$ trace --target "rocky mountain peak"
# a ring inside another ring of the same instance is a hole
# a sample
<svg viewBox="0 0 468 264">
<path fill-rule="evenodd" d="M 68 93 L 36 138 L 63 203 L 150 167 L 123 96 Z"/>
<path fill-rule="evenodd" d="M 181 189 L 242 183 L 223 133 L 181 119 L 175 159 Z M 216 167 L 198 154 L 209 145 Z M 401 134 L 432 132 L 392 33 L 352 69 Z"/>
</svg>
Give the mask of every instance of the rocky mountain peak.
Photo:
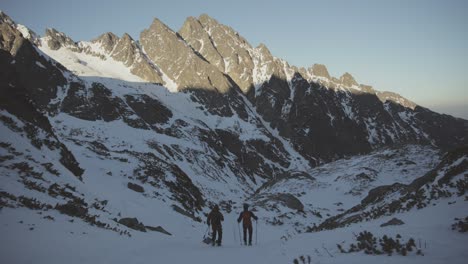
<svg viewBox="0 0 468 264">
<path fill-rule="evenodd" d="M 10 25 L 14 25 L 15 24 L 14 22 L 7 14 L 0 10 L 0 23 L 6 23 Z"/>
<path fill-rule="evenodd" d="M 207 40 L 209 41 L 209 36 L 198 19 L 194 17 L 188 17 L 178 32 L 178 33 L 188 44 L 194 48 L 194 50 L 200 50 L 204 45 L 204 41 Z"/>
<path fill-rule="evenodd" d="M 358 86 L 358 84 L 354 78 L 350 73 L 346 72 L 340 78 L 340 82 L 343 86 L 348 87 L 355 86 L 353 85 Z"/>
<path fill-rule="evenodd" d="M 284 77 L 283 68 L 279 60 L 274 57 L 269 50 L 264 44 L 260 44 L 255 48 L 251 50 L 251 54 L 254 64 L 254 68 L 252 72 L 253 77 L 253 81 L 255 89 L 255 95 L 261 86 L 266 82 L 268 82 L 273 75 L 277 77 Z"/>
<path fill-rule="evenodd" d="M 21 33 L 22 37 L 29 40 L 37 45 L 39 43 L 38 40 L 37 34 L 33 31 L 25 26 L 20 24 L 16 24 L 7 14 L 1 11 L 0 12 L 0 24 L 7 25 L 13 30 L 13 28 L 16 33 L 17 31 Z"/>
<path fill-rule="evenodd" d="M 157 32 L 164 31 L 168 33 L 173 34 L 174 32 L 165 24 L 160 20 L 158 18 L 154 18 L 149 28 L 149 29 L 154 31 Z"/>
<path fill-rule="evenodd" d="M 219 53 L 215 47 L 211 42 L 211 38 L 205 30 L 202 25 L 197 19 L 193 17 L 188 17 L 181 29 L 180 29 L 178 33 L 194 50 L 200 54 L 213 65 L 217 67 L 220 71 L 224 72 L 225 68 L 225 64 L 223 58 Z"/>
<path fill-rule="evenodd" d="M 388 101 L 395 103 L 414 110 L 416 108 L 417 104 L 405 98 L 397 93 L 386 91 L 377 91 L 376 94 L 380 101 L 384 103 Z"/>
<path fill-rule="evenodd" d="M 201 14 L 198 19 L 202 25 L 212 25 L 219 24 L 218 21 L 208 15 L 209 14 L 203 13 L 205 14 Z"/>
<path fill-rule="evenodd" d="M 119 45 L 125 44 L 127 46 L 131 46 L 132 48 L 139 49 L 139 48 L 135 41 L 128 33 L 124 33 L 121 38 L 120 37 L 116 43 L 114 44 Z"/>
<path fill-rule="evenodd" d="M 119 37 L 115 35 L 115 34 L 111 32 L 108 32 L 101 35 L 97 38 L 91 41 L 94 43 L 98 43 L 101 44 L 102 48 L 107 52 L 111 52 L 114 47 L 119 40 Z"/>
<path fill-rule="evenodd" d="M 47 43 L 49 47 L 53 50 L 57 50 L 63 47 L 67 47 L 79 49 L 76 43 L 69 37 L 64 33 L 60 32 L 53 28 L 47 28 L 46 31 L 45 35 L 47 39 Z"/>
<path fill-rule="evenodd" d="M 260 53 L 265 56 L 269 57 L 273 57 L 273 56 L 268 48 L 264 43 L 260 43 L 255 49 Z"/>
<path fill-rule="evenodd" d="M 321 64 L 315 64 L 308 70 L 311 71 L 314 76 L 323 77 L 330 79 L 330 76 L 328 71 L 325 65 Z"/>
<path fill-rule="evenodd" d="M 130 35 L 124 32 L 123 37 L 119 38 L 114 35 L 118 40 L 111 46 L 109 42 L 108 50 L 112 51 L 111 57 L 116 60 L 122 62 L 128 67 L 133 74 L 147 81 L 155 83 L 164 84 L 160 72 L 150 61 Z"/>
<path fill-rule="evenodd" d="M 186 22 L 179 32 L 180 36 L 197 52 L 201 55 L 220 71 L 230 76 L 245 94 L 252 86 L 252 72 L 254 65 L 249 52 L 252 48 L 249 43 L 230 27 L 221 24 L 206 14 L 202 14 L 198 19 L 192 18 L 188 18 Z"/>
<path fill-rule="evenodd" d="M 202 27 L 199 20 L 196 17 L 190 16 L 188 17 L 187 17 L 182 27 L 182 28 L 187 27 L 191 30 L 196 30 Z"/>
<path fill-rule="evenodd" d="M 363 84 L 359 84 L 360 89 L 364 92 L 369 93 L 375 93 L 375 91 L 372 86 Z"/>
<path fill-rule="evenodd" d="M 215 90 L 225 92 L 231 88 L 231 82 L 217 68 L 206 60 L 195 53 L 192 47 L 158 19 L 154 19 L 150 27 L 142 31 L 140 35 L 140 42 L 149 58 L 158 65 L 165 74 L 177 84 L 177 87 L 170 88 L 174 90 L 192 88 L 197 88 L 209 90 Z"/>
<path fill-rule="evenodd" d="M 134 41 L 133 38 L 127 33 L 125 33 L 123 34 L 121 39 L 124 39 L 126 41 Z"/>
<path fill-rule="evenodd" d="M 13 21 L 4 13 L 0 13 L 0 48 L 5 50 L 11 53 L 11 54 L 16 53 L 12 51 L 18 49 L 18 48 L 21 44 L 21 38 L 19 32 L 15 29 Z"/>
</svg>

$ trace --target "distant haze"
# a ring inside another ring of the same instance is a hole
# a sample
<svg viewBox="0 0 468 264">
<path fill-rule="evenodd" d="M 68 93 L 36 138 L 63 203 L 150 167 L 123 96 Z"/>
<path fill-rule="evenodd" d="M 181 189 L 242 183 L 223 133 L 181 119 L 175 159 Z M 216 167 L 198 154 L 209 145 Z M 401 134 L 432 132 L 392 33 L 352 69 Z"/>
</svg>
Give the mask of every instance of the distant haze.
<svg viewBox="0 0 468 264">
<path fill-rule="evenodd" d="M 444 105 L 444 104 L 440 105 L 434 104 L 436 105 L 428 105 L 425 107 L 427 107 L 436 112 L 452 115 L 456 117 L 463 118 L 468 120 L 468 106 L 466 101 L 458 104 L 448 104 Z"/>
<path fill-rule="evenodd" d="M 192 1 L 188 0 L 156 1 L 81 1 L 47 0 L 41 1 L 3 0 L 0 7 L 18 23 L 23 24 L 42 35 L 46 27 L 53 27 L 66 33 L 76 41 L 92 39 L 109 30 L 120 36 L 126 32 L 138 40 L 141 31 L 149 26 L 153 18 L 157 17 L 177 32 L 187 16 L 198 16 L 205 12 L 222 23 L 231 26 L 254 45 L 264 42 L 275 56 L 285 59 L 292 65 L 308 67 L 315 63 L 321 63 L 327 66 L 331 74 L 338 77 L 345 72 L 350 72 L 359 83 L 370 84 L 376 89 L 396 92 L 421 105 L 436 111 L 468 119 L 468 29 L 468 1 L 458 0 L 447 1 L 419 0 L 410 1 L 404 0 L 385 1 L 375 0 L 347 1 L 243 1 Z"/>
</svg>

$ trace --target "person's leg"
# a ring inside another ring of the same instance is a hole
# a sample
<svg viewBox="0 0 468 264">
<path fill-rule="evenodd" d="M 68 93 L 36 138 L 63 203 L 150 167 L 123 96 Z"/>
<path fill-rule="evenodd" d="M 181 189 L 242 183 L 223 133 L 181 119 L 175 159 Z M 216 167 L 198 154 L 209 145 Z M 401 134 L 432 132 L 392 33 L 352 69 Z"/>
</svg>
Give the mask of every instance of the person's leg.
<svg viewBox="0 0 468 264">
<path fill-rule="evenodd" d="M 249 236 L 249 245 L 253 244 L 252 243 L 252 235 L 253 231 L 252 226 L 251 224 L 248 228 Z"/>
<path fill-rule="evenodd" d="M 222 241 L 222 228 L 220 225 L 218 228 L 218 238 L 217 242 L 218 246 L 220 246 Z"/>
<path fill-rule="evenodd" d="M 212 229 L 212 245 L 215 245 L 216 237 L 216 232 L 217 230 L 215 226 L 213 226 Z"/>
<path fill-rule="evenodd" d="M 242 226 L 244 231 L 244 245 L 247 245 L 247 226 L 243 225 L 245 226 Z"/>
</svg>

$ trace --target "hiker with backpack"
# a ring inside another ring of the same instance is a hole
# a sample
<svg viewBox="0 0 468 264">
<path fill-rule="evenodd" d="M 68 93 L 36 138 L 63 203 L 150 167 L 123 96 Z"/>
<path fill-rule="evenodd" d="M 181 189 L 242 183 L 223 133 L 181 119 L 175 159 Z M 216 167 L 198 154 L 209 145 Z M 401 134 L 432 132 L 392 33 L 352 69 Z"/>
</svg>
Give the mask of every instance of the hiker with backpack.
<svg viewBox="0 0 468 264">
<path fill-rule="evenodd" d="M 251 246 L 252 244 L 252 236 L 253 230 L 252 221 L 252 217 L 256 222 L 258 219 L 257 215 L 256 217 L 253 212 L 248 210 L 248 204 L 244 204 L 244 211 L 240 213 L 239 217 L 237 220 L 238 223 L 243 222 L 243 236 L 244 244 L 247 245 L 247 230 L 248 232 L 248 241 L 249 241 L 248 245 Z"/>
<path fill-rule="evenodd" d="M 222 226 L 221 222 L 225 220 L 222 214 L 219 209 L 219 205 L 215 205 L 210 213 L 208 214 L 207 219 L 207 224 L 212 227 L 212 246 L 215 246 L 215 241 L 217 245 L 217 246 L 221 246 L 222 236 Z M 218 237 L 217 241 L 216 237 Z"/>
</svg>

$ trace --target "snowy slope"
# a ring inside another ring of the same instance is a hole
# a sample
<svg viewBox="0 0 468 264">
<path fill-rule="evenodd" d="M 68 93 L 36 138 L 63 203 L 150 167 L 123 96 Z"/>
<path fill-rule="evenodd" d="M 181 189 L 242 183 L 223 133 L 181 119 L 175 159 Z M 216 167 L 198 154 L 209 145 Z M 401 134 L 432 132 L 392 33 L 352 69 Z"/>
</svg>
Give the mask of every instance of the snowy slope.
<svg viewBox="0 0 468 264">
<path fill-rule="evenodd" d="M 465 246 L 467 241 L 466 235 L 450 229 L 455 219 L 465 217 L 466 201 L 453 197 L 446 199 L 441 199 L 436 205 L 393 215 L 339 229 L 310 233 L 283 233 L 285 226 L 273 226 L 266 223 L 263 211 L 257 212 L 260 217 L 258 227 L 258 237 L 253 239 L 259 243 L 251 248 L 239 245 L 238 227 L 235 221 L 240 208 L 236 208 L 231 214 L 225 213 L 223 248 L 213 248 L 200 242 L 205 230 L 205 224 L 180 222 L 180 216 L 168 214 L 162 207 L 157 207 L 157 212 L 148 212 L 145 221 L 165 221 L 174 235 L 169 236 L 131 231 L 132 237 L 123 236 L 89 225 L 71 217 L 52 211 L 39 212 L 22 208 L 13 209 L 5 207 L 1 212 L 1 221 L 0 229 L 6 242 L 0 250 L 3 262 L 28 263 L 32 261 L 52 263 L 96 263 L 146 263 L 150 262 L 163 263 L 216 263 L 220 257 L 224 263 L 292 263 L 293 259 L 303 256 L 310 256 L 313 263 L 373 263 L 377 262 L 392 263 L 439 263 L 447 261 L 451 263 L 463 263 L 466 256 Z M 369 256 L 362 253 L 340 253 L 336 245 L 340 244 L 346 247 L 355 241 L 354 235 L 366 230 L 377 236 L 387 235 L 393 237 L 400 233 L 404 242 L 412 237 L 425 256 L 420 256 L 411 251 L 407 256 Z M 136 210 L 141 206 L 138 197 L 126 194 L 124 189 L 115 188 L 121 197 L 135 201 L 128 206 Z M 405 224 L 400 226 L 381 227 L 379 226 L 394 217 L 404 220 Z M 20 254 L 19 250 L 28 248 L 28 254 Z M 150 207 L 149 203 L 145 209 L 139 211 L 139 216 Z M 54 220 L 44 218 L 50 215 Z M 75 251 L 76 247 L 80 247 L 80 251 Z"/>
<path fill-rule="evenodd" d="M 84 76 L 105 77 L 136 82 L 143 82 L 145 81 L 130 72 L 130 69 L 121 62 L 117 61 L 112 58 L 96 43 L 84 42 L 80 42 L 80 47 L 87 47 L 90 52 L 81 52 L 75 51 L 67 47 L 63 47 L 57 50 L 54 50 L 49 47 L 47 43 L 47 37 L 45 37 L 40 39 L 39 49 L 53 59 L 59 62 L 69 70 L 78 76 Z"/>
</svg>

